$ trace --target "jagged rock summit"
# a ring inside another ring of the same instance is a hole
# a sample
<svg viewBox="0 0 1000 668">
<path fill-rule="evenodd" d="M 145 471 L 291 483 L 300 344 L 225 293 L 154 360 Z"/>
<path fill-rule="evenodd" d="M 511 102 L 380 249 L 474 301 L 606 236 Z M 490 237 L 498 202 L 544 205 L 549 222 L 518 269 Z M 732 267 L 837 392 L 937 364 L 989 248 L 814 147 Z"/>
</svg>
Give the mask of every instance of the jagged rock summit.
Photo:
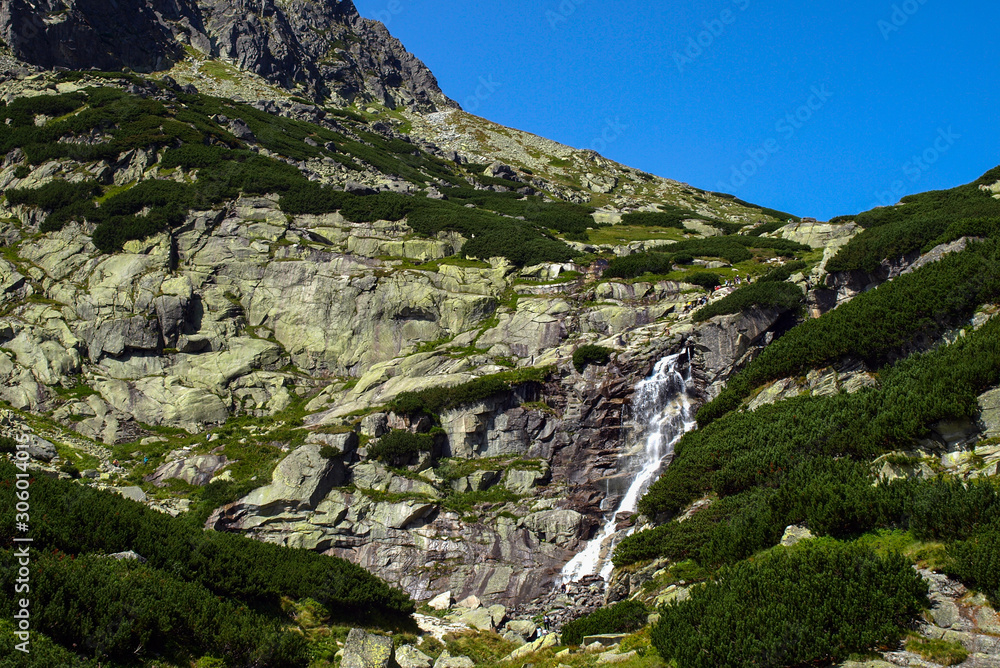
<svg viewBox="0 0 1000 668">
<path fill-rule="evenodd" d="M 0 37 L 19 60 L 44 69 L 113 70 L 128 68 L 141 72 L 166 71 L 189 50 L 222 60 L 281 86 L 315 98 L 344 103 L 373 101 L 391 108 L 404 106 L 424 112 L 459 107 L 443 94 L 430 70 L 391 36 L 381 23 L 360 17 L 351 0 L 134 0 L 118 3 L 101 0 L 0 0 Z"/>
</svg>

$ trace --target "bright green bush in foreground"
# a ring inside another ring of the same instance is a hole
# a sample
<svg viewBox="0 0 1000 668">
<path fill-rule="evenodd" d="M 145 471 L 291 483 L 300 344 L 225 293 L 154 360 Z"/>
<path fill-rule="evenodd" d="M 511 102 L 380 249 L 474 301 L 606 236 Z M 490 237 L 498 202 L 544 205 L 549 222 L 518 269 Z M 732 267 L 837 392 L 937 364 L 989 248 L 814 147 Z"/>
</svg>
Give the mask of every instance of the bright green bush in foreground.
<svg viewBox="0 0 1000 668">
<path fill-rule="evenodd" d="M 789 549 L 778 548 L 752 561 L 745 561 L 721 571 L 713 581 L 694 589 L 689 600 L 663 608 L 661 619 L 652 631 L 652 642 L 662 657 L 686 668 L 774 668 L 845 660 L 850 654 L 893 647 L 903 635 L 906 624 L 926 605 L 927 585 L 904 558 L 894 554 L 884 558 L 858 545 L 816 539 Z"/>
<path fill-rule="evenodd" d="M 638 601 L 626 600 L 614 604 L 608 607 L 599 609 L 585 616 L 572 621 L 562 627 L 561 632 L 561 638 L 564 645 L 580 645 L 585 637 L 591 635 L 622 633 L 629 633 L 637 630 L 645 626 L 649 612 L 645 605 Z"/>
</svg>

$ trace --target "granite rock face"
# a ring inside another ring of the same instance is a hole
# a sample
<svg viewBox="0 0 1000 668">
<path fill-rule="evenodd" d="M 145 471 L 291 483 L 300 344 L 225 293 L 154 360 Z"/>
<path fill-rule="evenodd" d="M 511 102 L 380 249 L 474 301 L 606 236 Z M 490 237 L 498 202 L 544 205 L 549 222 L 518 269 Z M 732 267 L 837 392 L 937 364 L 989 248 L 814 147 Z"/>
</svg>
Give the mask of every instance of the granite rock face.
<svg viewBox="0 0 1000 668">
<path fill-rule="evenodd" d="M 286 88 L 304 85 L 311 95 L 340 102 L 375 102 L 393 108 L 404 106 L 425 111 L 458 107 L 442 93 L 433 74 L 378 22 L 361 18 L 351 0 L 325 2 L 261 0 L 144 0 L 116 3 L 94 0 L 3 0 L 0 4 L 0 37 L 20 60 L 47 69 L 62 67 L 77 70 L 95 69 L 113 71 L 129 68 L 141 72 L 164 71 L 184 56 L 184 46 L 223 60 Z"/>
</svg>

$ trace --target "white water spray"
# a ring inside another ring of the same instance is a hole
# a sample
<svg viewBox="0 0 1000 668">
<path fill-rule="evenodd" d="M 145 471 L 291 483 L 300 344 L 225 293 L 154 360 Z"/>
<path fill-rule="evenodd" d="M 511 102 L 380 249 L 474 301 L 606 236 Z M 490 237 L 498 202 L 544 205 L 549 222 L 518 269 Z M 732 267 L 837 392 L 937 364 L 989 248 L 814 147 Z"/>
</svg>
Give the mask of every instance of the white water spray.
<svg viewBox="0 0 1000 668">
<path fill-rule="evenodd" d="M 600 533 L 561 570 L 560 583 L 575 581 L 590 575 L 598 574 L 607 581 L 613 569 L 611 553 L 618 541 L 633 532 L 634 527 L 623 532 L 617 531 L 617 518 L 620 513 L 632 513 L 636 511 L 638 501 L 660 470 L 665 460 L 672 456 L 675 445 L 685 433 L 696 426 L 687 392 L 690 380 L 690 363 L 687 364 L 688 375 L 683 375 L 678 369 L 682 362 L 687 363 L 689 357 L 687 351 L 663 358 L 655 366 L 651 376 L 639 382 L 634 395 L 633 410 L 637 443 L 644 441 L 644 452 L 633 457 L 642 457 L 640 466 L 625 495 L 614 512 L 607 517 Z"/>
</svg>

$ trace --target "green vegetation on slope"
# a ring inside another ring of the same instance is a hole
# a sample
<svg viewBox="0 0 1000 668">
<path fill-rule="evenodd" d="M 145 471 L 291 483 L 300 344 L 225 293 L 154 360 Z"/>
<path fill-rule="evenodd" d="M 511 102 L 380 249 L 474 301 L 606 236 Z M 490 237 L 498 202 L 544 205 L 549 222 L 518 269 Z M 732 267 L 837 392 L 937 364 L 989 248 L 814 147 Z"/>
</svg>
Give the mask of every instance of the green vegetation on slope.
<svg viewBox="0 0 1000 668">
<path fill-rule="evenodd" d="M 131 560 L 120 561 L 101 555 L 84 555 L 76 558 L 60 553 L 45 553 L 32 550 L 32 626 L 65 647 L 75 647 L 80 654 L 131 665 L 137 657 L 164 655 L 177 658 L 219 655 L 231 666 L 304 666 L 308 660 L 305 641 L 300 635 L 286 631 L 280 621 L 253 611 L 244 604 L 220 598 L 203 585 L 184 581 L 164 570 L 151 568 Z M 0 551 L 4 589 L 13 591 L 16 559 L 12 550 Z M 0 614 L 9 619 L 14 613 L 14 600 L 6 596 L 0 606 Z"/>
<path fill-rule="evenodd" d="M 444 411 L 466 404 L 477 402 L 501 394 L 521 385 L 544 382 L 553 370 L 550 366 L 543 368 L 527 368 L 486 376 L 453 387 L 435 387 L 413 392 L 402 392 L 390 402 L 387 408 L 399 414 L 414 415 L 418 414 L 437 415 Z"/>
<path fill-rule="evenodd" d="M 42 477 L 34 478 L 31 490 L 33 515 L 46 519 L 33 527 L 34 546 L 41 550 L 56 550 L 71 555 L 135 551 L 147 559 L 150 567 L 164 570 L 205 587 L 219 596 L 231 597 L 253 605 L 276 605 L 283 595 L 299 599 L 308 597 L 330 606 L 360 614 L 379 611 L 409 613 L 414 606 L 407 596 L 349 562 L 304 550 L 283 548 L 232 534 L 205 532 L 191 526 L 181 518 L 173 518 L 121 497 L 66 481 Z M 14 522 L 14 508 L 7 506 L 0 515 L 0 523 L 9 542 Z M 0 469 L 8 487 L 15 478 L 13 466 L 2 462 Z"/>
<path fill-rule="evenodd" d="M 756 388 L 769 381 L 794 375 L 813 368 L 820 368 L 847 358 L 859 359 L 876 367 L 902 355 L 921 337 L 932 339 L 948 328 L 964 323 L 980 304 L 986 303 L 1000 296 L 1000 252 L 997 241 L 989 240 L 964 252 L 953 254 L 859 296 L 820 318 L 806 321 L 769 346 L 747 368 L 731 379 L 721 394 L 698 412 L 698 422 L 703 426 L 736 407 Z"/>
<path fill-rule="evenodd" d="M 639 629 L 645 626 L 649 611 L 645 605 L 638 601 L 630 600 L 624 600 L 605 608 L 601 608 L 589 614 L 574 620 L 563 626 L 561 630 L 563 644 L 571 645 L 581 645 L 585 636 L 593 635 L 619 633 L 628 633 Z"/>
<path fill-rule="evenodd" d="M 72 220 L 95 222 L 94 244 L 104 252 L 116 252 L 129 240 L 141 239 L 180 225 L 190 210 L 212 208 L 243 194 L 280 194 L 282 210 L 293 215 L 339 211 L 351 222 L 411 218 L 410 224 L 418 234 L 430 236 L 446 230 L 460 232 L 469 239 L 463 251 L 468 257 L 506 257 L 518 265 L 570 260 L 576 254 L 551 231 L 581 238 L 593 222 L 590 208 L 505 193 L 485 193 L 468 188 L 459 169 L 400 140 L 389 140 L 364 130 L 355 130 L 363 142 L 321 126 L 267 114 L 252 107 L 202 95 L 180 94 L 174 103 L 134 97 L 114 88 L 88 88 L 81 93 L 43 97 L 37 108 L 20 99 L 0 109 L 0 142 L 0 153 L 21 147 L 32 165 L 56 158 L 115 162 L 133 148 L 160 154 L 160 170 L 184 169 L 195 178 L 185 181 L 152 179 L 116 193 L 97 206 L 102 190 L 97 183 L 54 182 L 35 190 L 7 190 L 8 203 L 37 207 L 49 212 L 41 231 L 56 231 Z M 243 143 L 215 121 L 218 115 L 242 119 L 251 129 L 259 146 L 293 161 L 329 157 L 356 169 L 355 159 L 365 161 L 383 173 L 398 175 L 420 185 L 439 179 L 459 188 L 449 188 L 447 201 L 390 193 L 361 196 L 321 186 L 308 180 L 296 166 L 246 149 Z M 66 117 L 35 126 L 36 109 L 59 111 Z M 107 137 L 96 144 L 66 140 L 99 132 Z"/>
<path fill-rule="evenodd" d="M 909 621 L 927 604 L 927 585 L 904 558 L 894 555 L 883 557 L 861 546 L 826 540 L 806 542 L 792 548 L 778 548 L 751 561 L 745 561 L 719 572 L 716 579 L 693 590 L 690 600 L 666 606 L 651 638 L 661 656 L 688 668 L 741 668 L 748 666 L 775 668 L 845 660 L 853 653 L 895 646 Z"/>
<path fill-rule="evenodd" d="M 1000 202 L 992 197 L 992 193 L 981 191 L 980 185 L 991 185 L 1000 180 L 1000 166 L 986 174 L 975 182 L 949 190 L 928 192 L 904 197 L 900 205 L 875 209 L 855 216 L 854 220 L 865 229 L 840 250 L 826 267 L 831 272 L 852 270 L 875 271 L 884 259 L 893 261 L 912 252 L 930 249 L 948 235 L 949 228 L 960 221 L 964 224 L 986 218 L 996 219 L 1000 214 Z"/>
<path fill-rule="evenodd" d="M 589 364 L 599 365 L 607 364 L 614 350 L 605 347 L 591 344 L 587 344 L 579 347 L 574 352 L 572 356 L 574 367 L 578 372 L 582 373 Z"/>
<path fill-rule="evenodd" d="M 638 253 L 613 259 L 604 274 L 607 277 L 624 278 L 633 278 L 646 274 L 665 274 L 672 271 L 673 264 L 689 264 L 694 257 L 705 258 L 721 258 L 733 264 L 754 259 L 753 251 L 764 252 L 770 251 L 782 257 L 794 257 L 810 251 L 809 246 L 786 240 L 737 235 L 699 239 L 689 239 L 665 246 L 661 251 Z"/>
<path fill-rule="evenodd" d="M 798 286 L 785 282 L 765 282 L 761 281 L 740 288 L 725 297 L 698 310 L 694 315 L 694 320 L 698 322 L 706 320 L 716 316 L 739 313 L 752 307 L 767 308 L 774 308 L 784 311 L 792 310 L 798 307 L 803 296 L 802 290 Z"/>
</svg>

